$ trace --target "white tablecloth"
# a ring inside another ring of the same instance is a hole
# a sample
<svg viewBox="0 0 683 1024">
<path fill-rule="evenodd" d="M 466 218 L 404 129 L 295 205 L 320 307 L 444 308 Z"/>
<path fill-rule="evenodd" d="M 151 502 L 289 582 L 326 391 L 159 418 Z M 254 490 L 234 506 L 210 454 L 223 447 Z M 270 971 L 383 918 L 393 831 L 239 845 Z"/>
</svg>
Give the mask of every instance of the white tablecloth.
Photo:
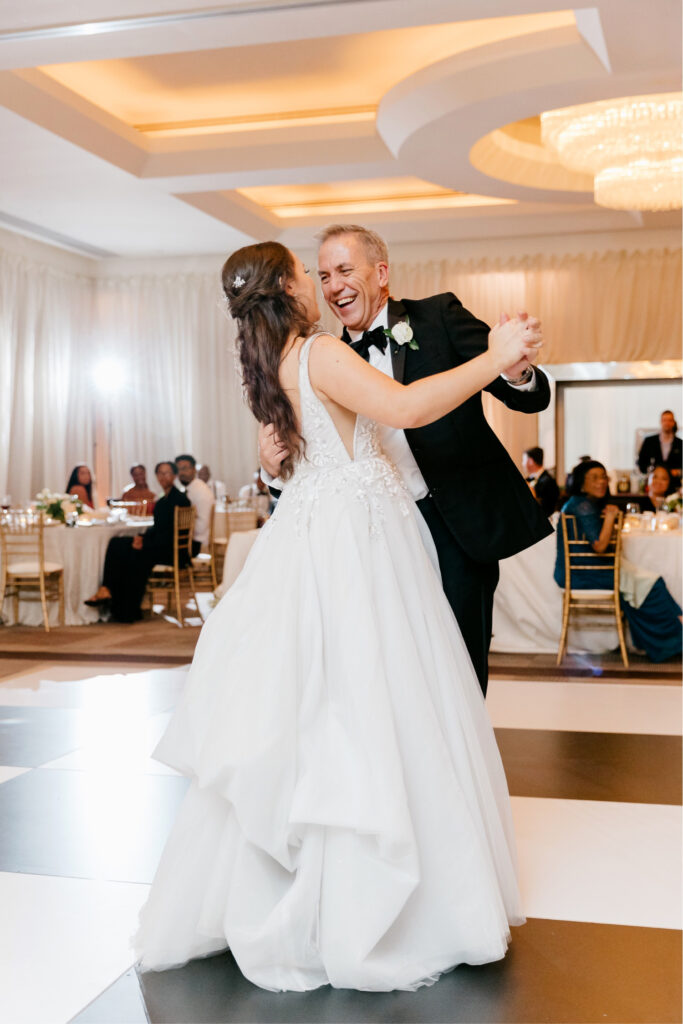
<svg viewBox="0 0 683 1024">
<path fill-rule="evenodd" d="M 133 535 L 145 531 L 151 523 L 152 519 L 124 524 L 100 522 L 68 528 L 63 525 L 47 527 L 45 531 L 45 560 L 61 564 L 64 568 L 65 610 L 65 625 L 82 625 L 97 621 L 100 612 L 84 605 L 83 601 L 91 596 L 100 585 L 107 546 L 112 536 Z M 39 602 L 21 601 L 19 607 L 19 623 L 26 625 L 42 625 L 42 610 Z M 9 599 L 4 602 L 3 619 L 6 624 L 13 624 L 13 601 Z M 49 625 L 58 625 L 58 601 L 49 603 Z"/>
<path fill-rule="evenodd" d="M 553 579 L 556 551 L 556 538 L 554 533 L 532 547 L 500 563 L 500 580 L 494 601 L 492 651 L 516 653 L 557 653 L 562 617 L 562 592 Z M 623 534 L 623 556 L 635 565 L 661 575 L 674 598 L 681 603 L 681 531 Z M 605 614 L 584 612 L 580 621 L 586 624 L 578 627 L 570 625 L 569 652 L 601 653 L 615 649 L 618 641 L 614 620 Z"/>
</svg>

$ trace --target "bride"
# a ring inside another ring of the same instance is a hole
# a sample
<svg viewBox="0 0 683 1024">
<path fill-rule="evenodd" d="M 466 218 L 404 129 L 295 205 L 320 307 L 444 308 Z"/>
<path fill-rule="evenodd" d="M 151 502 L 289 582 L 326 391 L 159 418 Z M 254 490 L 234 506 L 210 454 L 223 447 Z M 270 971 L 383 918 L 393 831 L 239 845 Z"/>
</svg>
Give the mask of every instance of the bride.
<svg viewBox="0 0 683 1024">
<path fill-rule="evenodd" d="M 375 369 L 339 340 L 312 329 L 319 317 L 314 283 L 297 257 L 277 242 L 244 247 L 226 260 L 222 284 L 237 326 L 244 385 L 251 409 L 260 422 L 272 422 L 292 453 L 282 466 L 286 485 L 275 513 L 262 530 L 242 573 L 211 614 L 201 633 L 184 693 L 154 756 L 188 776 L 191 783 L 162 856 L 134 943 L 142 970 L 161 970 L 229 948 L 246 978 L 265 989 L 302 991 L 324 985 L 365 990 L 416 989 L 460 963 L 481 964 L 504 957 L 512 925 L 522 923 L 509 799 L 504 772 L 474 670 L 441 585 L 431 537 L 396 471 L 376 441 L 376 422 L 402 429 L 432 423 L 485 386 L 509 365 L 537 353 L 541 331 L 515 319 L 492 328 L 487 352 L 452 370 L 403 386 Z"/>
</svg>

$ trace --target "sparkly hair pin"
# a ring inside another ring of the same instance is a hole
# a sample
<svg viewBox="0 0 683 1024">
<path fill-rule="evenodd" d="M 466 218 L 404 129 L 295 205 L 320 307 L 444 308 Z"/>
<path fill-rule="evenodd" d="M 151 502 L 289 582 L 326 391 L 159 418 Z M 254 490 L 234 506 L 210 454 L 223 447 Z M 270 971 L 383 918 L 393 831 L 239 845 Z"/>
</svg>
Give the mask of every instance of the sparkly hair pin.
<svg viewBox="0 0 683 1024">
<path fill-rule="evenodd" d="M 237 275 L 233 281 L 233 290 L 238 291 L 243 287 L 246 282 L 241 276 Z"/>
</svg>

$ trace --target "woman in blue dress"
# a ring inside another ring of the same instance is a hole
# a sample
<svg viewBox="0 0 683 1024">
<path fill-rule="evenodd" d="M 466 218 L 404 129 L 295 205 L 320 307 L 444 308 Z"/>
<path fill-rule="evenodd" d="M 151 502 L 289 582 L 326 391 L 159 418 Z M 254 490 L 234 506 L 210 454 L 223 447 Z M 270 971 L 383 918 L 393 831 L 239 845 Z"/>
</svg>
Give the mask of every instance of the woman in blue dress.
<svg viewBox="0 0 683 1024">
<path fill-rule="evenodd" d="M 682 649 L 681 608 L 669 592 L 662 578 L 643 573 L 622 559 L 621 605 L 629 626 L 633 643 L 637 649 L 645 651 L 650 661 L 659 662 L 680 654 Z M 590 541 L 595 552 L 599 555 L 607 550 L 618 508 L 608 503 L 608 477 L 604 466 L 595 460 L 580 462 L 572 471 L 570 497 L 561 509 L 562 513 L 576 517 L 578 539 Z M 613 585 L 613 572 L 606 557 L 605 568 L 601 568 L 597 557 L 595 568 L 585 569 L 572 575 L 572 589 L 610 589 Z M 624 582 L 631 576 L 650 575 L 650 586 L 646 597 L 635 606 L 633 592 L 642 592 L 642 587 L 630 586 L 626 599 Z M 557 552 L 554 579 L 561 588 L 565 586 L 565 565 L 562 532 L 557 530 Z"/>
</svg>

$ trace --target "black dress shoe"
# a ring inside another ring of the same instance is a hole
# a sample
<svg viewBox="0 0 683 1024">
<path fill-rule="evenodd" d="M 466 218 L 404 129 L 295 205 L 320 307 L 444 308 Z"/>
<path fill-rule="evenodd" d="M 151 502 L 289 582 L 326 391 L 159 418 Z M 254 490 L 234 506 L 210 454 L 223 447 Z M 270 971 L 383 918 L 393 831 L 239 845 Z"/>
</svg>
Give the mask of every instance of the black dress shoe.
<svg viewBox="0 0 683 1024">
<path fill-rule="evenodd" d="M 108 606 L 111 602 L 111 597 L 103 597 L 101 598 L 93 598 L 86 600 L 83 602 L 86 606 L 95 608 Z"/>
</svg>

